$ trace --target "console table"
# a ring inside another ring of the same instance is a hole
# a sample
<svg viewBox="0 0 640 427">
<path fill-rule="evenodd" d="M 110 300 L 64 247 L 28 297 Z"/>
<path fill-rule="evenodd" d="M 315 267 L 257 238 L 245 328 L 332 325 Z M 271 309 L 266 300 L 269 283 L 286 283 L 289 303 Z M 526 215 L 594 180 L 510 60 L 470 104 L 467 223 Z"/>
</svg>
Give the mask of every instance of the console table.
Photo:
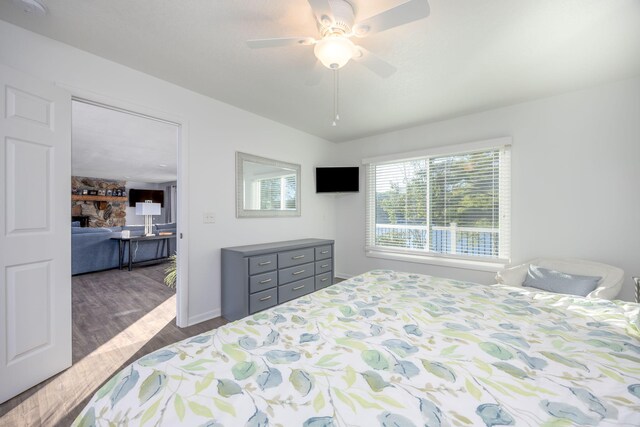
<svg viewBox="0 0 640 427">
<path fill-rule="evenodd" d="M 119 269 L 122 270 L 124 262 L 124 256 L 127 245 L 128 245 L 128 270 L 131 271 L 133 264 L 144 264 L 153 263 L 170 258 L 170 250 L 169 239 L 173 238 L 177 235 L 173 234 L 148 236 L 134 236 L 126 238 L 121 236 L 111 237 L 112 240 L 117 240 L 119 245 Z M 131 242 L 151 241 L 154 240 L 163 240 L 163 246 L 162 251 L 166 251 L 166 256 L 134 263 L 131 246 Z"/>
<path fill-rule="evenodd" d="M 333 283 L 334 273 L 334 241 L 321 239 L 304 239 L 298 240 L 224 248 L 221 249 L 222 265 L 222 316 L 228 320 L 233 321 L 329 286 Z"/>
</svg>

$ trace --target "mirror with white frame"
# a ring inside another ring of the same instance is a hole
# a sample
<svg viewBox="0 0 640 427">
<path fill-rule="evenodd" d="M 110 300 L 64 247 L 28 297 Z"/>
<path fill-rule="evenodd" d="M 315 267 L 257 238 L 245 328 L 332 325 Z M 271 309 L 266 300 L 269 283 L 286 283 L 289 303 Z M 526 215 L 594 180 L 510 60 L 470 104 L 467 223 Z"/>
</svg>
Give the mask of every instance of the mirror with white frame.
<svg viewBox="0 0 640 427">
<path fill-rule="evenodd" d="M 243 153 L 237 151 L 236 156 L 236 213 L 238 218 L 249 217 L 283 217 L 300 216 L 300 165 L 284 162 Z"/>
</svg>

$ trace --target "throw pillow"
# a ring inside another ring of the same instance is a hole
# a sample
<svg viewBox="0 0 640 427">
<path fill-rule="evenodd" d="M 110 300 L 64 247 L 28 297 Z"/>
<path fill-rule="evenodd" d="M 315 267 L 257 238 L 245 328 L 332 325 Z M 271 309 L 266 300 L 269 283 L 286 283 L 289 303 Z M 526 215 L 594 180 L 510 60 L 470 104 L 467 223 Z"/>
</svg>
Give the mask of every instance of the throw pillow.
<svg viewBox="0 0 640 427">
<path fill-rule="evenodd" d="M 584 276 L 565 273 L 549 269 L 534 265 L 530 265 L 523 286 L 535 288 L 550 292 L 584 296 L 595 290 L 602 277 L 590 276 Z"/>
</svg>

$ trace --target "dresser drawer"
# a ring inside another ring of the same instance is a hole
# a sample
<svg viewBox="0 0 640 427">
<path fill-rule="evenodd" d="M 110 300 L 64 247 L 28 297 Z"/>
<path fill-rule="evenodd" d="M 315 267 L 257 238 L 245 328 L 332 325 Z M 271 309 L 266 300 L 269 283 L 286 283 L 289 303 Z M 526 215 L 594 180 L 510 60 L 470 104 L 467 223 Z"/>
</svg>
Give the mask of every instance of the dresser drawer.
<svg viewBox="0 0 640 427">
<path fill-rule="evenodd" d="M 302 264 L 314 261 L 314 248 L 307 248 L 293 251 L 283 252 L 278 253 L 278 268 L 284 268 Z"/>
<path fill-rule="evenodd" d="M 268 290 L 256 293 L 249 296 L 249 314 L 252 314 L 274 306 L 278 304 L 278 288 L 274 288 Z"/>
<path fill-rule="evenodd" d="M 332 285 L 331 276 L 332 276 L 331 272 L 329 272 L 316 276 L 315 279 L 315 290 L 319 290 L 327 287 L 331 285 Z"/>
<path fill-rule="evenodd" d="M 328 246 L 322 246 L 315 248 L 315 258 L 316 260 L 320 260 L 330 258 L 332 257 L 332 249 L 330 245 L 326 245 Z"/>
<path fill-rule="evenodd" d="M 250 293 L 260 292 L 261 291 L 275 287 L 278 283 L 278 275 L 276 270 L 271 272 L 253 276 L 250 277 Z"/>
<path fill-rule="evenodd" d="M 268 254 L 268 255 L 253 257 L 249 258 L 249 274 L 253 275 L 270 271 L 276 270 L 277 266 L 277 258 L 276 254 Z"/>
<path fill-rule="evenodd" d="M 332 259 L 326 259 L 328 260 L 317 261 L 315 264 L 315 274 L 321 274 L 332 270 Z"/>
<path fill-rule="evenodd" d="M 309 278 L 278 287 L 278 303 L 282 303 L 299 297 L 310 293 L 314 291 L 314 277 L 309 277 Z"/>
<path fill-rule="evenodd" d="M 279 285 L 281 285 L 313 276 L 314 274 L 314 263 L 308 263 L 306 264 L 300 265 L 284 269 L 278 270 L 278 281 Z"/>
</svg>

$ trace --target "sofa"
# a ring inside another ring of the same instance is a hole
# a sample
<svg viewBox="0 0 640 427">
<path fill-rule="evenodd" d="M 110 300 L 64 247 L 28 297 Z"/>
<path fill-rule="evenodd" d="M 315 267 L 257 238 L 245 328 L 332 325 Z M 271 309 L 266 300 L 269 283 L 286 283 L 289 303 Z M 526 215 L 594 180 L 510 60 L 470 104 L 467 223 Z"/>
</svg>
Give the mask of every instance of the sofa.
<svg viewBox="0 0 640 427">
<path fill-rule="evenodd" d="M 72 244 L 72 271 L 73 275 L 118 268 L 119 264 L 119 247 L 117 239 L 112 241 L 112 237 L 119 237 L 122 230 L 129 230 L 131 237 L 144 235 L 144 225 L 130 225 L 122 227 L 94 228 L 80 227 L 72 223 Z M 161 240 L 135 242 L 133 246 L 133 262 L 138 262 L 150 260 L 161 257 L 167 252 L 162 251 L 167 241 Z M 176 223 L 154 224 L 154 233 L 165 232 L 171 232 L 176 233 Z M 174 254 L 176 250 L 176 239 L 173 235 L 168 241 L 170 254 Z M 124 261 L 128 260 L 128 246 L 127 244 L 124 255 Z"/>
</svg>

